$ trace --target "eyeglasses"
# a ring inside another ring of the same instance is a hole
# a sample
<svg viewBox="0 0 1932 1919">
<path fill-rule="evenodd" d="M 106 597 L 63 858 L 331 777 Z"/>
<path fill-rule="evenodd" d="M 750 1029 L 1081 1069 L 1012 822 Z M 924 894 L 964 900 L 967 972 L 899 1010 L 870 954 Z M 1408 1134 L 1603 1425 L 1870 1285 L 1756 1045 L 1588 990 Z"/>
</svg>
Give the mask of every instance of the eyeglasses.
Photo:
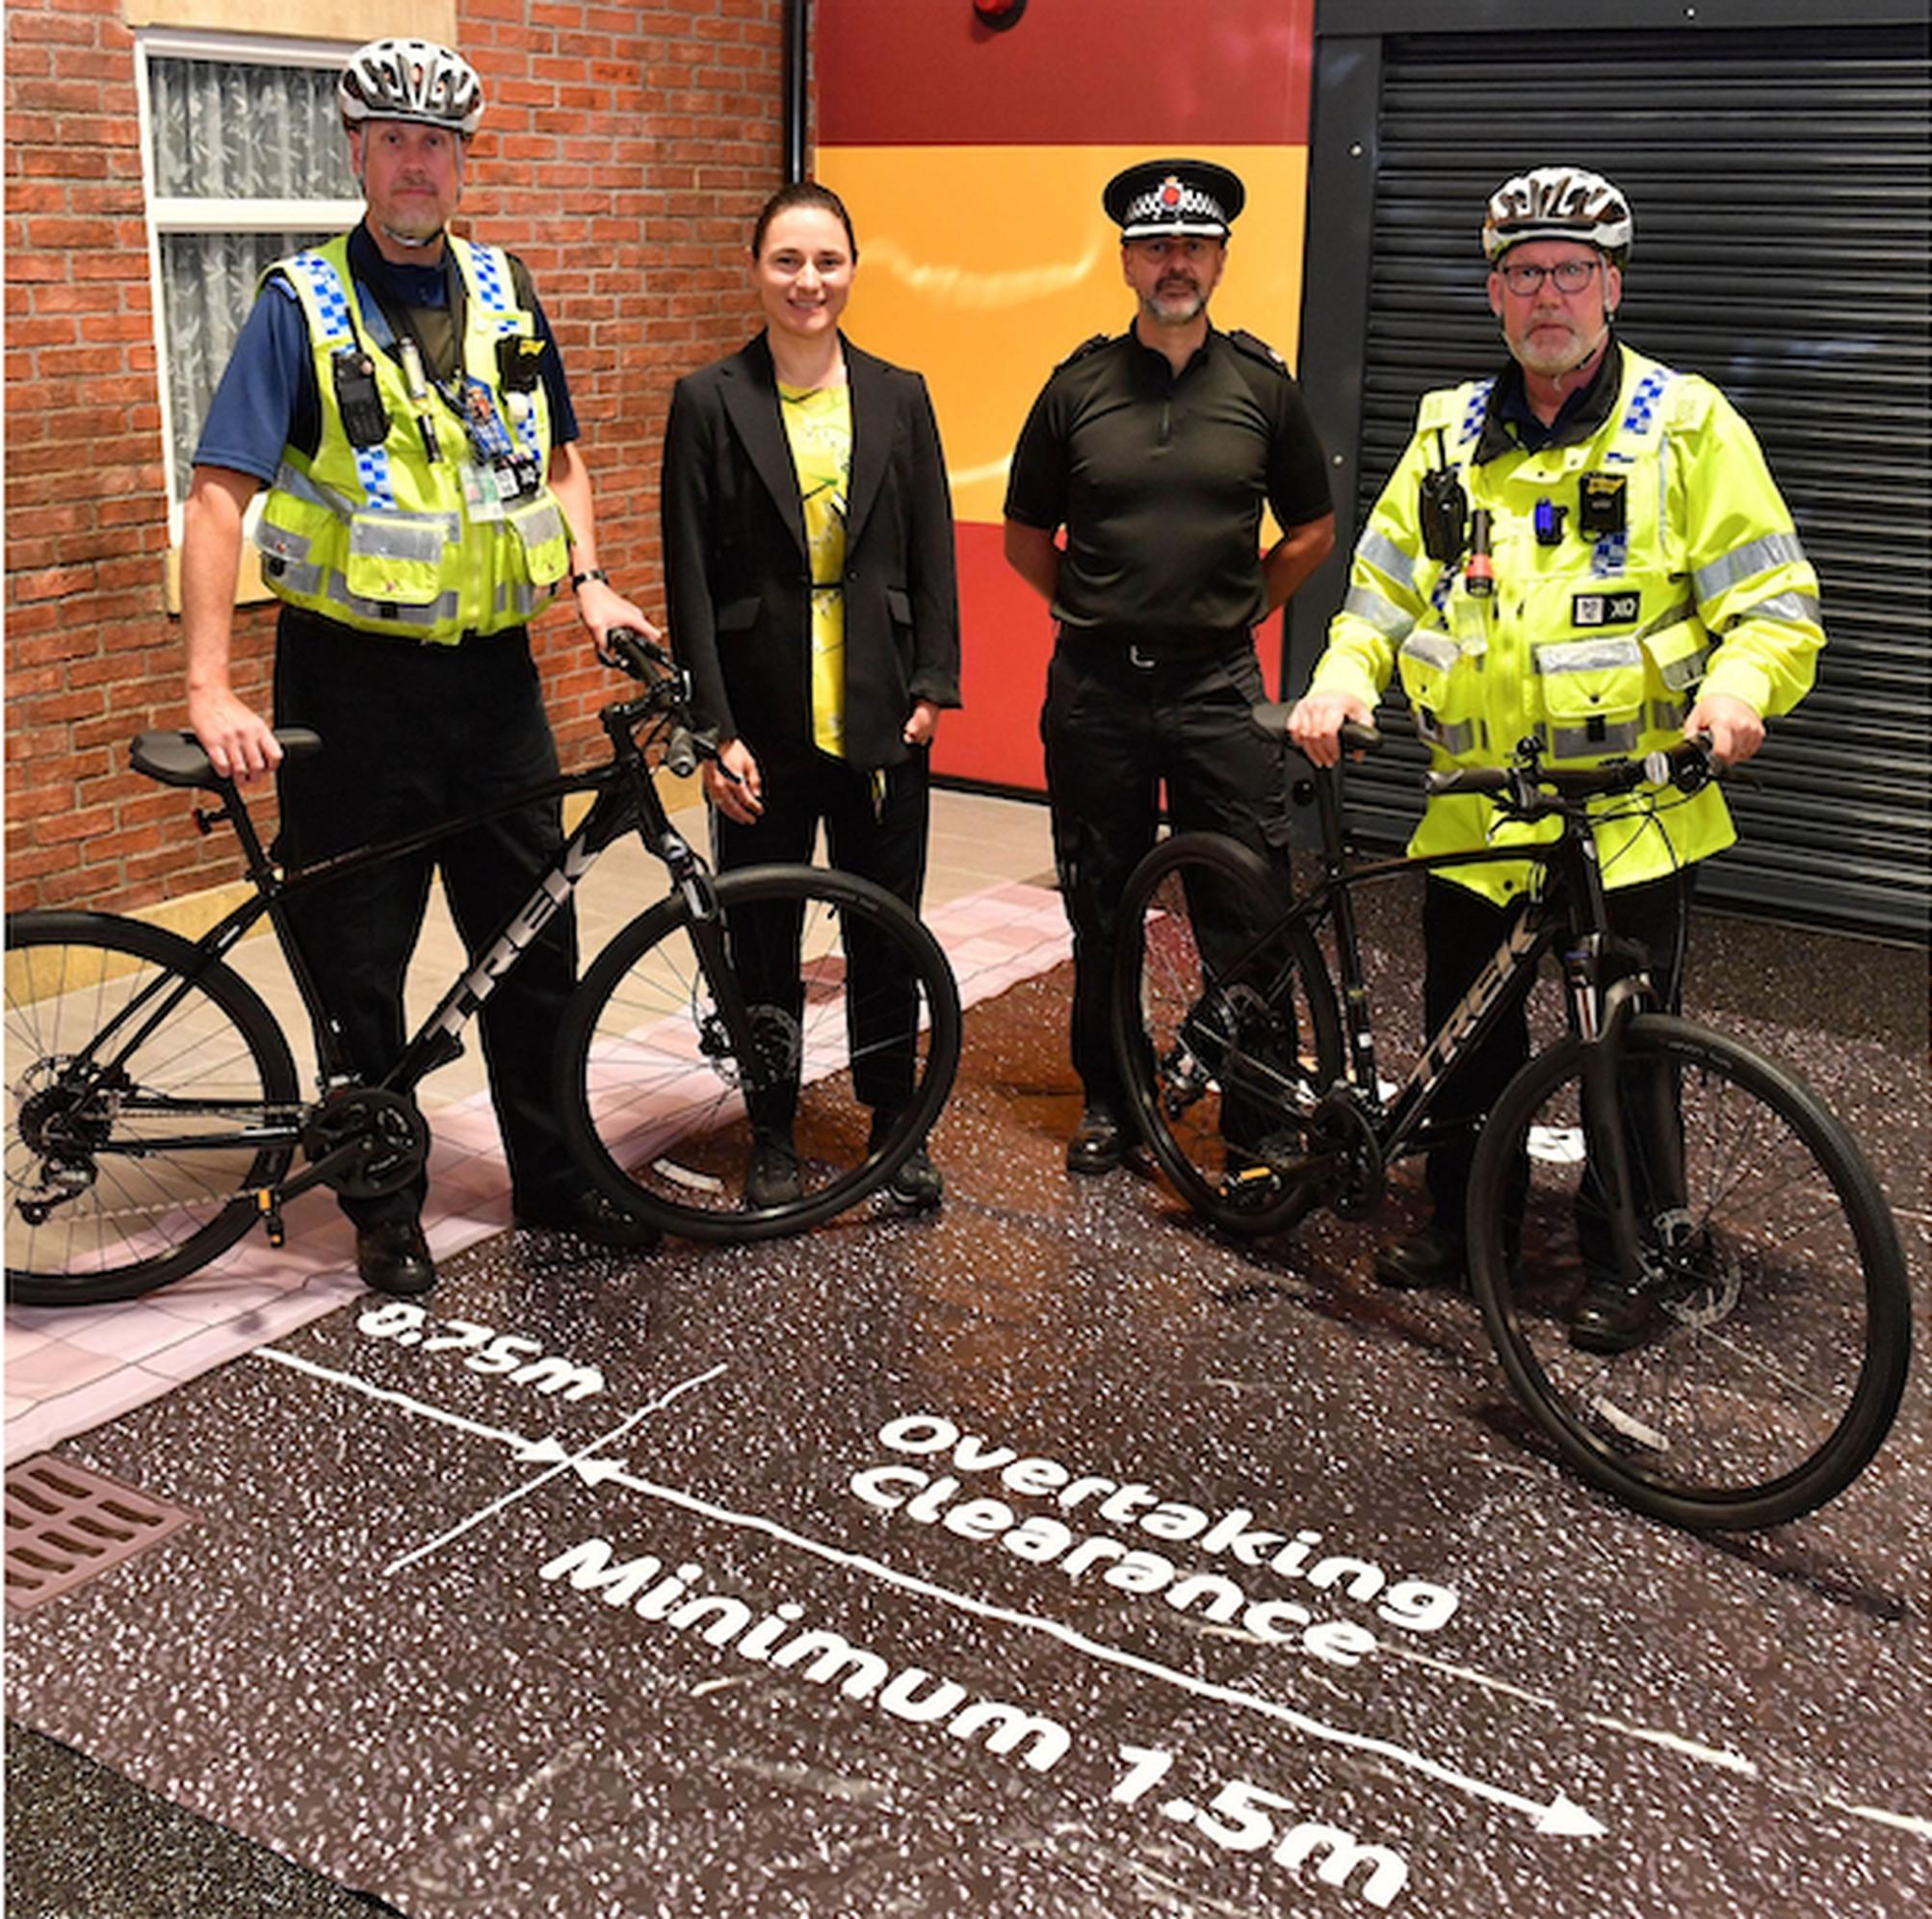
<svg viewBox="0 0 1932 1919">
<path fill-rule="evenodd" d="M 1601 263 L 1597 258 L 1565 260 L 1551 268 L 1523 262 L 1503 264 L 1499 270 L 1508 291 L 1520 297 L 1532 295 L 1540 289 L 1546 278 L 1553 280 L 1557 290 L 1565 294 L 1576 294 L 1587 287 Z"/>
</svg>

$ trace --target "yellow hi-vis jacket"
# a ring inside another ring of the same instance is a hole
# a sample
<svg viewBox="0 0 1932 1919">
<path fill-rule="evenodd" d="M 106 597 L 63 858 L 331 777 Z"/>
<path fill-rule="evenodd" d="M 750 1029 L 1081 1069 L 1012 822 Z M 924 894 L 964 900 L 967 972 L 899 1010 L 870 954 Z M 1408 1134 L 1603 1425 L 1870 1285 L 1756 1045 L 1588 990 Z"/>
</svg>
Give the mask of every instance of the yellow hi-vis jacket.
<svg viewBox="0 0 1932 1919">
<path fill-rule="evenodd" d="M 1494 381 L 1482 380 L 1424 395 L 1412 440 L 1375 506 L 1354 553 L 1349 589 L 1312 678 L 1311 689 L 1351 693 L 1372 705 L 1397 672 L 1436 767 L 1501 764 L 1525 738 L 1536 738 L 1550 765 L 1587 765 L 1672 744 L 1700 693 L 1732 694 L 1766 717 L 1787 713 L 1809 688 L 1823 637 L 1816 579 L 1749 426 L 1714 386 L 1624 349 L 1617 401 L 1594 435 L 1576 444 L 1476 459 Z M 1665 789 L 1654 813 L 1634 802 L 1659 791 L 1647 785 L 1636 796 L 1606 803 L 1596 830 L 1603 878 L 1611 889 L 1653 879 L 1729 845 L 1736 837 L 1721 794 L 1710 787 L 1687 800 Z M 1470 508 L 1490 513 L 1494 592 L 1471 594 L 1466 557 L 1445 564 L 1426 558 L 1421 524 L 1421 483 L 1445 456 L 1466 487 Z M 1553 839 L 1558 823 L 1504 820 L 1485 795 L 1431 797 L 1408 850 L 1418 856 Z M 1532 869 L 1503 860 L 1443 873 L 1498 902 L 1522 894 Z M 1578 530 L 1585 475 L 1593 491 L 1622 493 L 1624 532 L 1588 535 Z M 1554 544 L 1537 540 L 1538 502 L 1564 514 Z"/>
<path fill-rule="evenodd" d="M 561 506 L 546 486 L 511 505 L 463 482 L 474 460 L 464 428 L 435 394 L 412 397 L 401 366 L 369 339 L 353 288 L 345 236 L 275 264 L 301 303 L 314 357 L 323 430 L 313 458 L 286 446 L 255 534 L 266 583 L 279 598 L 359 630 L 444 644 L 523 623 L 568 568 L 569 532 Z M 496 351 L 500 338 L 535 339 L 534 316 L 518 307 L 507 253 L 449 237 L 467 292 L 459 369 L 487 388 L 502 422 L 540 474 L 547 472 L 551 433 L 546 391 L 539 378 L 530 392 L 506 395 Z M 332 356 L 352 347 L 372 361 L 389 427 L 380 444 L 359 449 L 350 444 L 335 388 Z M 420 421 L 428 415 L 440 456 L 431 459 Z"/>
</svg>

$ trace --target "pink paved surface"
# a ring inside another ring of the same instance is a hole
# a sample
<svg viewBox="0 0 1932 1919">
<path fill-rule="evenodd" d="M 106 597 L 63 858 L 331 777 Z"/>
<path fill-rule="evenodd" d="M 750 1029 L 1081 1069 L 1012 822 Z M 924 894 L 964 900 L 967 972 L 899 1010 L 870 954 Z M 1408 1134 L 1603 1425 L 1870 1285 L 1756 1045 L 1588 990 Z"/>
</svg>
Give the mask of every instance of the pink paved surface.
<svg viewBox="0 0 1932 1919">
<path fill-rule="evenodd" d="M 290 1205 L 286 1245 L 275 1250 L 256 1232 L 200 1272 L 141 1299 L 95 1307 L 7 1308 L 5 1326 L 5 1458 L 13 1463 L 111 1419 L 340 1307 L 357 1295 L 351 1228 L 326 1195 L 314 1192 Z M 952 959 L 965 1006 L 986 998 L 1068 958 L 1071 944 L 1057 895 L 1048 889 L 1009 882 L 935 907 L 925 917 Z M 434 1111 L 430 1194 L 424 1221 L 434 1256 L 443 1259 L 509 1227 L 509 1176 L 487 1098 L 483 1094 Z"/>
</svg>

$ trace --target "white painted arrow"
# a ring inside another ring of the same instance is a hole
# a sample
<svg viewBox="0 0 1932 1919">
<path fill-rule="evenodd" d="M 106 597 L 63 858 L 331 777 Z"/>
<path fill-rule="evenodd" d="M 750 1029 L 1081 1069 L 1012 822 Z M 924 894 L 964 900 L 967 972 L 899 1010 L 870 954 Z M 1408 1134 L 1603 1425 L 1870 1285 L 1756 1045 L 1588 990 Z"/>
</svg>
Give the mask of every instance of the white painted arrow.
<svg viewBox="0 0 1932 1919">
<path fill-rule="evenodd" d="M 1312 1738 L 1369 1752 L 1462 1792 L 1522 1813 L 1535 1830 L 1558 1836 L 1596 1837 L 1608 1828 L 1562 1793 L 1545 1802 L 1461 1772 L 1414 1750 L 1321 1722 L 1262 1696 L 1212 1682 L 1089 1637 L 1057 1621 L 1005 1607 L 947 1589 L 861 1554 L 854 1554 L 796 1532 L 763 1516 L 739 1512 L 619 1470 L 607 1474 L 607 1480 L 713 1520 L 757 1532 L 821 1559 L 967 1613 L 1046 1635 L 1097 1661 L 1130 1670 L 1189 1693 L 1284 1723 Z"/>
</svg>

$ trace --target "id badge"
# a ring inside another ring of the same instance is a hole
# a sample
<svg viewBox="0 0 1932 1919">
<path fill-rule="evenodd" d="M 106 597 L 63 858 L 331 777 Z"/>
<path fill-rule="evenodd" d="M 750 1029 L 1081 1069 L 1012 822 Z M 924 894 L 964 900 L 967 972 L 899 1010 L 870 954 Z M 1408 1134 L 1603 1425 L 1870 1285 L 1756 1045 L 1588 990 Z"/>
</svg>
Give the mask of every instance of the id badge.
<svg viewBox="0 0 1932 1919">
<path fill-rule="evenodd" d="M 473 461 L 464 461 L 459 470 L 466 515 L 471 523 L 501 521 L 505 516 L 505 504 L 498 475 L 494 467 L 480 466 Z"/>
</svg>

